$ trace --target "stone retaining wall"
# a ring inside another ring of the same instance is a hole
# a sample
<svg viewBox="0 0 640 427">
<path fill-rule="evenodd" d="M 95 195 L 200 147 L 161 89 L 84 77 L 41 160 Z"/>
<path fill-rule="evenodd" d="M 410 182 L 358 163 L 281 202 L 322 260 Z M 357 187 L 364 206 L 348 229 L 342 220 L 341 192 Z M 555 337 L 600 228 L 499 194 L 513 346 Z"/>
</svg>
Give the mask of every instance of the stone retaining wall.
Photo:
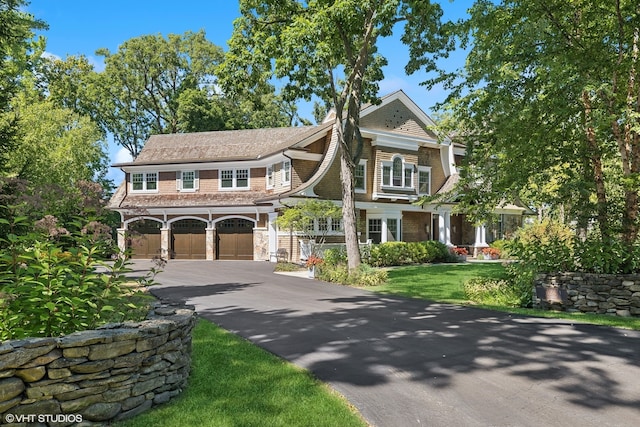
<svg viewBox="0 0 640 427">
<path fill-rule="evenodd" d="M 578 311 L 588 313 L 608 314 L 622 316 L 640 316 L 640 274 L 626 275 L 599 274 L 572 272 L 567 273 L 540 274 L 534 281 L 535 287 L 534 305 L 541 308 L 568 311 Z"/>
<path fill-rule="evenodd" d="M 187 383 L 191 360 L 191 332 L 195 322 L 194 307 L 178 307 L 158 303 L 153 308 L 145 321 L 106 325 L 98 329 L 78 332 L 58 338 L 34 338 L 6 341 L 0 345 L 0 424 L 35 425 L 68 425 L 78 422 L 102 422 L 132 417 L 158 404 L 164 403 L 180 393 Z"/>
</svg>

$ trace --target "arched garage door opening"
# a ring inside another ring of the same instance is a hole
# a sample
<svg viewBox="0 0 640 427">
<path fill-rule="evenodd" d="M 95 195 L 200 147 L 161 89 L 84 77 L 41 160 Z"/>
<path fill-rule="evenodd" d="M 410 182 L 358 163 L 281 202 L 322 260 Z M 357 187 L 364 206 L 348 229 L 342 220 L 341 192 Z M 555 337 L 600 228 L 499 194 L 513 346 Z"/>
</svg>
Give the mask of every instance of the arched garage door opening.
<svg viewBox="0 0 640 427">
<path fill-rule="evenodd" d="M 217 223 L 216 228 L 217 234 L 216 249 L 217 259 L 222 260 L 253 260 L 253 232 L 254 224 L 252 221 L 240 218 L 230 218 Z"/>
<path fill-rule="evenodd" d="M 127 246 L 131 253 L 131 258 L 136 259 L 152 259 L 153 257 L 161 255 L 161 222 L 146 219 L 133 222 L 129 225 L 128 230 Z"/>
<path fill-rule="evenodd" d="M 171 226 L 172 233 L 171 244 L 171 250 L 172 258 L 177 259 L 206 259 L 206 222 L 193 219 L 186 219 L 174 222 Z"/>
</svg>

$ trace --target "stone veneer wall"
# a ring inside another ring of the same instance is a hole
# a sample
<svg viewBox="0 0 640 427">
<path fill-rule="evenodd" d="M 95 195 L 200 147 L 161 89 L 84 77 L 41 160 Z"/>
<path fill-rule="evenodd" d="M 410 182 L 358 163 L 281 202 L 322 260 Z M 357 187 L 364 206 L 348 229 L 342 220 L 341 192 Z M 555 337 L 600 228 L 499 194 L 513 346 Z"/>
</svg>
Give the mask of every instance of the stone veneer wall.
<svg viewBox="0 0 640 427">
<path fill-rule="evenodd" d="M 164 403 L 180 393 L 187 383 L 191 361 L 191 332 L 196 319 L 193 307 L 173 306 L 156 303 L 145 321 L 105 325 L 95 330 L 82 331 L 57 338 L 31 338 L 7 341 L 0 344 L 0 423 L 18 420 L 20 415 L 31 416 L 30 422 L 39 421 L 33 417 L 45 414 L 74 414 L 73 421 L 81 417 L 84 422 L 102 422 L 132 417 L 158 404 Z M 49 425 L 45 422 L 37 425 Z"/>
<path fill-rule="evenodd" d="M 623 316 L 640 316 L 640 274 L 624 275 L 600 274 L 573 272 L 565 273 L 541 274 L 534 280 L 535 288 L 534 305 L 547 309 L 557 309 L 567 311 L 575 311 Z"/>
</svg>

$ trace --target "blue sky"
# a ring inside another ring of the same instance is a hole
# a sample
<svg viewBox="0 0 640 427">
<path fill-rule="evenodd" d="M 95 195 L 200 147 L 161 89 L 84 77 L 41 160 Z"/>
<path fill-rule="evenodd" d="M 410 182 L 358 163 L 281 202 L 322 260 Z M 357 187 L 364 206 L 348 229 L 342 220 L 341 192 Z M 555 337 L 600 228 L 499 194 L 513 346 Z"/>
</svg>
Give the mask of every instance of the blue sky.
<svg viewBox="0 0 640 427">
<path fill-rule="evenodd" d="M 85 54 L 93 63 L 97 70 L 103 69 L 102 59 L 94 55 L 98 48 L 107 48 L 115 52 L 120 44 L 131 38 L 147 34 L 181 34 L 187 31 L 205 30 L 208 40 L 226 49 L 226 42 L 231 36 L 234 19 L 239 16 L 238 2 L 234 0 L 181 0 L 177 1 L 155 0 L 114 0 L 98 1 L 76 0 L 32 0 L 27 11 L 49 24 L 49 29 L 38 33 L 47 39 L 47 52 L 62 58 L 71 55 Z M 429 92 L 418 84 L 428 77 L 419 72 L 411 76 L 405 75 L 404 68 L 408 58 L 407 50 L 397 37 L 379 40 L 379 52 L 388 59 L 389 64 L 384 71 L 385 78 L 380 84 L 380 96 L 401 89 L 430 115 L 434 105 L 446 98 L 446 92 L 438 87 Z M 440 0 L 447 18 L 455 19 L 465 16 L 473 0 Z M 463 51 L 452 55 L 445 66 L 452 68 L 460 66 L 464 61 L 465 56 Z M 123 161 L 123 152 L 115 144 L 110 144 L 110 154 L 112 162 Z M 300 105 L 300 114 L 312 120 L 309 105 Z M 118 183 L 122 178 L 122 173 L 112 168 L 109 177 Z"/>
</svg>

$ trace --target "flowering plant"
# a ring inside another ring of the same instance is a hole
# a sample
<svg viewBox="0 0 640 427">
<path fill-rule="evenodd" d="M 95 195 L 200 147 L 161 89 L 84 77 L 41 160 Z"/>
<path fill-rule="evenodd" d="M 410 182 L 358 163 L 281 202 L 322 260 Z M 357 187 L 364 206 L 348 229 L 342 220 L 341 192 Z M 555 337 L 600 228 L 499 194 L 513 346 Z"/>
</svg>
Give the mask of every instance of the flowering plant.
<svg viewBox="0 0 640 427">
<path fill-rule="evenodd" d="M 309 268 L 313 266 L 317 266 L 323 264 L 324 260 L 321 258 L 315 255 L 310 255 L 307 260 L 306 262 L 306 266 Z"/>
<path fill-rule="evenodd" d="M 500 251 L 498 248 L 488 247 L 481 250 L 484 255 L 487 255 L 493 257 L 499 257 L 500 255 Z"/>
<path fill-rule="evenodd" d="M 459 256 L 464 256 L 468 255 L 468 252 L 466 248 L 462 247 L 453 247 L 452 249 L 453 253 Z"/>
</svg>

